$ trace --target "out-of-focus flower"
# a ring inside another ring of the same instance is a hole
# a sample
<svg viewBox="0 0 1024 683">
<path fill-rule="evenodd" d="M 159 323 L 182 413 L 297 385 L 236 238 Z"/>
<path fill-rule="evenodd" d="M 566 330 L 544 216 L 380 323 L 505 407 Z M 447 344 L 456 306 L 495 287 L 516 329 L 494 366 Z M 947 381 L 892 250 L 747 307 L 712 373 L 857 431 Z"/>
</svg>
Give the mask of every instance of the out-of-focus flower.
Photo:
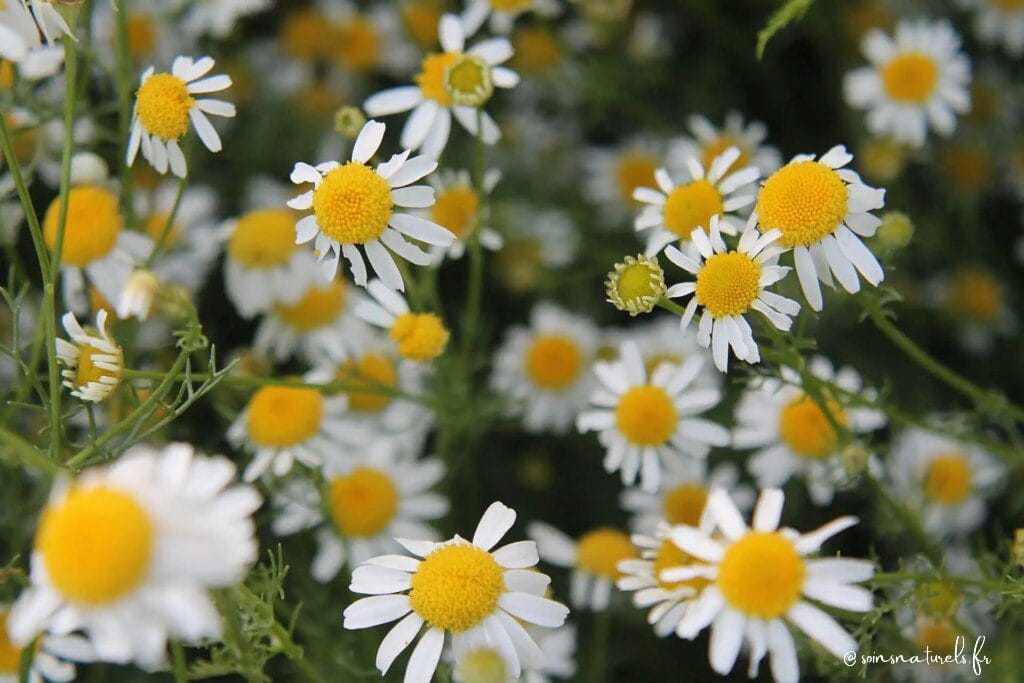
<svg viewBox="0 0 1024 683">
<path fill-rule="evenodd" d="M 492 32 L 503 34 L 509 34 L 517 18 L 528 12 L 532 12 L 541 17 L 552 17 L 557 15 L 563 10 L 559 0 L 470 0 L 461 16 L 464 29 L 467 35 L 473 35 L 489 17 L 489 27 Z"/>
<path fill-rule="evenodd" d="M 904 248 L 909 244 L 913 237 L 915 229 L 913 222 L 906 214 L 896 211 L 888 211 L 880 217 L 882 221 L 877 232 L 877 238 L 884 247 L 890 250 L 896 250 Z"/>
<path fill-rule="evenodd" d="M 528 536 L 536 542 L 539 555 L 544 562 L 560 567 L 572 569 L 570 592 L 570 602 L 575 608 L 601 611 L 608 608 L 615 582 L 623 576 L 618 565 L 623 560 L 636 559 L 639 555 L 627 534 L 613 527 L 601 527 L 587 531 L 575 540 L 563 532 L 543 522 L 532 522 L 527 529 Z"/>
<path fill-rule="evenodd" d="M 71 390 L 71 394 L 85 401 L 100 402 L 108 398 L 120 382 L 124 367 L 123 353 L 120 347 L 106 331 L 107 312 L 101 309 L 96 316 L 96 334 L 87 333 L 80 325 L 72 311 L 62 317 L 62 323 L 71 341 L 55 338 L 57 357 L 66 368 L 62 371 L 65 386 Z"/>
<path fill-rule="evenodd" d="M 9 0 L 0 6 L 0 57 L 16 64 L 19 75 L 29 80 L 38 80 L 55 74 L 63 63 L 64 47 L 54 44 L 58 33 L 73 39 L 72 33 L 58 12 L 45 0 L 36 0 L 30 4 L 21 0 Z"/>
<path fill-rule="evenodd" d="M 992 351 L 997 336 L 1008 336 L 1016 330 L 1018 321 L 1007 299 L 1007 291 L 1005 286 L 993 271 L 984 267 L 967 265 L 959 267 L 952 272 L 937 278 L 926 288 L 928 303 L 945 313 L 958 329 L 960 342 L 967 350 L 979 354 L 986 354 Z"/>
<path fill-rule="evenodd" d="M 655 175 L 658 169 L 666 166 L 664 148 L 664 142 L 653 137 L 635 136 L 614 147 L 589 147 L 582 150 L 580 159 L 585 175 L 583 190 L 587 197 L 601 208 L 600 220 L 613 225 L 622 220 L 630 213 L 644 205 L 633 197 L 634 190 L 643 187 L 654 187 L 658 184 Z"/>
<path fill-rule="evenodd" d="M 375 301 L 363 301 L 355 307 L 355 314 L 367 322 L 387 330 L 391 339 L 396 345 L 398 352 L 402 357 L 413 361 L 424 362 L 433 360 L 443 353 L 450 337 L 450 333 L 439 316 L 432 313 L 412 313 L 404 298 L 378 280 L 372 280 L 366 288 Z"/>
<path fill-rule="evenodd" d="M 1006 52 L 1014 57 L 1020 57 L 1024 52 L 1024 6 L 1013 0 L 959 0 L 958 4 L 975 12 L 975 32 L 981 40 L 989 44 L 1001 45 Z"/>
<path fill-rule="evenodd" d="M 123 319 L 133 317 L 143 320 L 148 318 L 156 300 L 159 296 L 162 285 L 160 281 L 152 271 L 144 269 L 138 269 L 131 274 L 126 283 L 116 307 L 118 317 Z"/>
<path fill-rule="evenodd" d="M 476 233 L 481 246 L 492 251 L 500 249 L 504 243 L 502 236 L 495 230 L 485 225 L 480 225 L 482 203 L 493 191 L 501 177 L 501 172 L 496 169 L 486 171 L 482 180 L 482 193 L 473 187 L 469 173 L 464 170 L 455 171 L 447 169 L 427 179 L 435 191 L 435 202 L 423 215 L 457 236 L 449 247 L 433 246 L 430 251 L 436 262 L 445 257 L 458 260 L 465 253 L 468 240 Z"/>
<path fill-rule="evenodd" d="M 209 35 L 221 39 L 228 36 L 240 19 L 263 11 L 272 5 L 272 0 L 203 0 L 199 2 L 180 2 L 185 11 L 183 26 L 188 33 L 194 36 Z"/>
<path fill-rule="evenodd" d="M 28 683 L 67 683 L 74 680 L 77 674 L 75 663 L 87 663 L 95 660 L 95 652 L 89 640 L 80 635 L 43 635 L 39 641 L 28 674 Z M 10 605 L 0 605 L 0 683 L 19 683 L 17 674 L 23 648 L 10 642 L 6 623 L 10 609 Z"/>
<path fill-rule="evenodd" d="M 767 176 L 781 166 L 781 155 L 777 149 L 764 143 L 768 134 L 766 125 L 759 121 L 745 122 L 742 113 L 731 111 L 726 114 L 722 127 L 717 127 L 703 115 L 691 115 L 687 121 L 692 137 L 687 136 L 672 140 L 669 145 L 668 162 L 671 167 L 681 167 L 689 157 L 696 158 L 704 168 L 710 168 L 715 159 L 730 148 L 735 146 L 741 153 L 726 171 L 736 171 L 749 166 L 756 166 L 762 176 Z"/>
</svg>

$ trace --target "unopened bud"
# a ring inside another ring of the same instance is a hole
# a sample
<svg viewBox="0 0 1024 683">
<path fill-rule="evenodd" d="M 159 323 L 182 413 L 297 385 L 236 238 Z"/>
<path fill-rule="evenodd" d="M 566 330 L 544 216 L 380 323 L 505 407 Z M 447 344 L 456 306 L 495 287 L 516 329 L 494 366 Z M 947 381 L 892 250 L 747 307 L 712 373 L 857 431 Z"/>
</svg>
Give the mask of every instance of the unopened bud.
<svg viewBox="0 0 1024 683">
<path fill-rule="evenodd" d="M 896 211 L 888 211 L 882 217 L 882 222 L 877 232 L 877 237 L 884 247 L 892 251 L 900 249 L 908 245 L 912 238 L 915 230 L 913 222 L 906 214 Z"/>
<path fill-rule="evenodd" d="M 870 454 L 864 447 L 859 444 L 851 444 L 842 450 L 840 454 L 840 461 L 845 471 L 851 476 L 855 477 L 861 475 L 867 470 L 870 459 Z"/>
<path fill-rule="evenodd" d="M 358 107 L 350 106 L 341 107 L 335 114 L 334 125 L 335 132 L 348 139 L 355 139 L 365 124 L 367 120 L 364 114 Z"/>
<path fill-rule="evenodd" d="M 143 320 L 147 319 L 155 301 L 160 294 L 161 284 L 158 278 L 150 270 L 140 269 L 133 272 L 129 277 L 122 292 L 116 308 L 118 317 L 123 319 L 133 317 Z"/>
</svg>

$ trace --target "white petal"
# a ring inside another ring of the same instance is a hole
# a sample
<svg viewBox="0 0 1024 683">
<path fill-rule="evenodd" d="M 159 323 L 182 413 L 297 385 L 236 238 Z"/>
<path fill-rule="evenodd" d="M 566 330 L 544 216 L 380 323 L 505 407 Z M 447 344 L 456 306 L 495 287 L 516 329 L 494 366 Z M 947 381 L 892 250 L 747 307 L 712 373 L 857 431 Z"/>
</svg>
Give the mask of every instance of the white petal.
<svg viewBox="0 0 1024 683">
<path fill-rule="evenodd" d="M 505 535 L 515 522 L 516 514 L 514 510 L 497 501 L 489 506 L 481 518 L 473 536 L 472 543 L 483 550 L 490 550 Z"/>
<path fill-rule="evenodd" d="M 364 125 L 356 139 L 352 150 L 351 161 L 364 164 L 375 155 L 382 141 L 386 128 L 385 124 L 377 121 L 371 120 Z"/>
</svg>

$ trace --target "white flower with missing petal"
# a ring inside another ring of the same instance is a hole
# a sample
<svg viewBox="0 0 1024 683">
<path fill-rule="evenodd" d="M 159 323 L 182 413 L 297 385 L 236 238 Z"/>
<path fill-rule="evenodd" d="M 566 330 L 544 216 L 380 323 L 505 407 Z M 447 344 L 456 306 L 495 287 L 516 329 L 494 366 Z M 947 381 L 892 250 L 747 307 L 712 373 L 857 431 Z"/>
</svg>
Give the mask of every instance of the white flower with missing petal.
<svg viewBox="0 0 1024 683">
<path fill-rule="evenodd" d="M 387 330 L 390 338 L 395 344 L 399 354 L 406 359 L 419 362 L 428 362 L 440 356 L 446 349 L 450 334 L 441 318 L 433 313 L 413 313 L 402 295 L 388 288 L 380 280 L 372 280 L 366 288 L 375 301 L 364 301 L 357 305 L 355 314 L 370 324 Z"/>
<path fill-rule="evenodd" d="M 100 402 L 110 396 L 120 383 L 124 367 L 123 351 L 106 330 L 107 312 L 102 309 L 97 313 L 95 334 L 87 332 L 81 327 L 73 312 L 67 312 L 61 320 L 71 341 L 55 338 L 57 357 L 66 368 L 60 372 L 64 378 L 63 385 L 71 390 L 72 395 L 85 401 Z"/>
</svg>

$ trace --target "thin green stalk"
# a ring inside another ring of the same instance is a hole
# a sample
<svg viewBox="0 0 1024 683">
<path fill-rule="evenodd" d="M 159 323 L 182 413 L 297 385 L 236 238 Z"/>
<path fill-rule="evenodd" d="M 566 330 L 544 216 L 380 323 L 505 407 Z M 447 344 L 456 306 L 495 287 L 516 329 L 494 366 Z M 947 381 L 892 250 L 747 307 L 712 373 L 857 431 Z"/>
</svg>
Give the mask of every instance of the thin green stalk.
<svg viewBox="0 0 1024 683">
<path fill-rule="evenodd" d="M 47 457 L 32 444 L 14 432 L 0 426 L 0 442 L 24 463 L 28 467 L 38 469 L 51 474 L 58 472 L 60 468 L 58 464 Z"/>
<path fill-rule="evenodd" d="M 180 207 L 183 195 L 187 185 L 187 178 L 180 178 L 176 194 L 172 207 L 165 224 L 151 252 L 144 265 L 146 269 L 151 268 L 159 254 L 165 246 L 168 238 L 173 230 L 175 220 Z"/>
<path fill-rule="evenodd" d="M 172 667 L 175 683 L 187 683 L 188 679 L 187 669 L 185 660 L 184 649 L 180 641 L 175 640 L 171 642 L 172 662 Z"/>
<path fill-rule="evenodd" d="M 284 650 L 298 670 L 302 672 L 306 679 L 312 683 L 325 683 L 325 680 L 308 661 L 304 658 L 301 647 L 295 644 L 289 631 L 283 626 L 279 622 L 275 621 L 271 629 L 274 635 L 281 641 Z"/>
<path fill-rule="evenodd" d="M 681 317 L 685 314 L 685 309 L 669 299 L 663 297 L 658 300 L 656 305 Z"/>
<path fill-rule="evenodd" d="M 119 0 L 115 11 L 116 23 L 116 50 L 119 124 L 121 206 L 129 227 L 134 226 L 133 181 L 132 167 L 127 164 L 127 155 L 132 113 L 131 100 L 133 89 L 132 67 L 129 46 L 128 13 L 127 0 Z"/>
<path fill-rule="evenodd" d="M 587 682 L 592 683 L 600 683 L 607 680 L 607 653 L 611 616 L 610 609 L 608 607 L 593 614 L 590 651 L 589 656 Z"/>
</svg>

